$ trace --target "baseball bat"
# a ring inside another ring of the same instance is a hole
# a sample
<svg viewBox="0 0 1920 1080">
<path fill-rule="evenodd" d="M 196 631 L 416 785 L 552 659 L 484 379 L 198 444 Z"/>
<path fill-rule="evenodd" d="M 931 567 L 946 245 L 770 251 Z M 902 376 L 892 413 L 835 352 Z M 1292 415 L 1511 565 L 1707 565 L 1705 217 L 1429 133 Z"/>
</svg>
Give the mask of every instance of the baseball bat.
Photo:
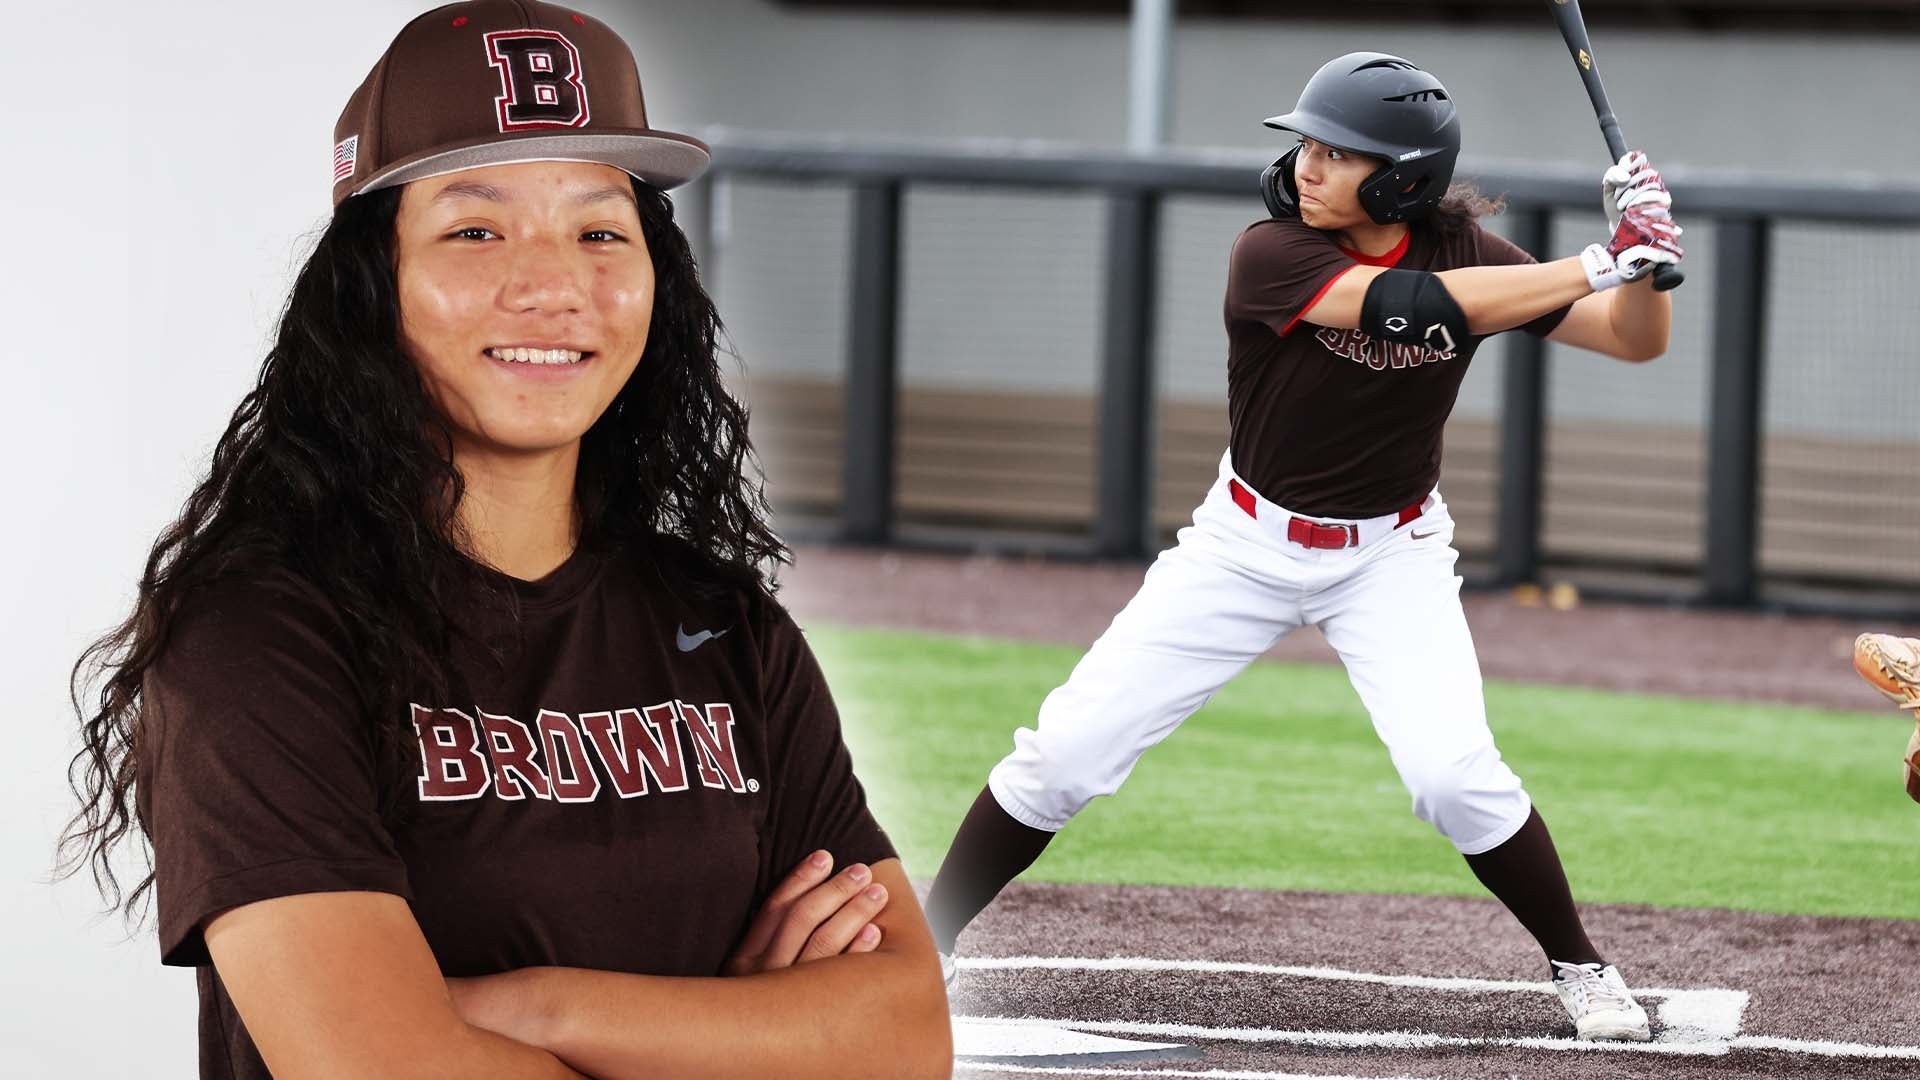
<svg viewBox="0 0 1920 1080">
<path fill-rule="evenodd" d="M 1579 5 L 1579 0 L 1549 0 L 1549 7 L 1579 71 L 1609 151 L 1610 161 L 1616 162 L 1628 152 L 1628 147 L 1606 93 Z M 1660 264 L 1653 273 L 1653 287 L 1659 291 L 1669 291 L 1684 282 L 1684 273 L 1674 264 Z"/>
</svg>

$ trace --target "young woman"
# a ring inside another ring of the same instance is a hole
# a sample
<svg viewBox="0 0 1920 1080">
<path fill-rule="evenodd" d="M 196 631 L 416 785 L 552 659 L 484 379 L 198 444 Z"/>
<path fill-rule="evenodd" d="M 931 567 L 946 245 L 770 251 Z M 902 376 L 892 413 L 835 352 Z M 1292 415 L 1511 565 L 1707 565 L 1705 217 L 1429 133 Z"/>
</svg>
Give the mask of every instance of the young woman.
<svg viewBox="0 0 1920 1080">
<path fill-rule="evenodd" d="M 152 847 L 153 872 L 126 900 L 155 890 L 163 962 L 198 967 L 202 1077 L 845 1076 L 853 1048 L 886 1076 L 946 1077 L 951 1071 L 950 1029 L 932 941 L 897 857 L 867 808 L 820 671 L 765 575 L 787 552 L 766 524 L 741 407 L 723 391 L 715 352 L 719 324 L 663 191 L 705 169 L 704 145 L 648 126 L 631 53 L 604 24 L 546 3 L 481 0 L 439 8 L 408 23 L 348 104 L 334 136 L 334 216 L 298 278 L 257 386 L 240 404 L 183 516 L 157 541 L 129 620 L 88 653 L 105 675 L 77 763 L 84 801 L 67 850 L 107 873 L 108 852 L 136 823 Z"/>
<path fill-rule="evenodd" d="M 1262 178 L 1272 217 L 1246 229 L 1231 253 L 1224 312 L 1229 338 L 1230 446 L 1216 484 L 1175 547 L 1161 554 L 1135 597 L 1041 708 L 1035 729 L 1021 729 L 963 823 L 929 896 L 928 909 L 943 954 L 951 954 L 960 931 L 1093 798 L 1116 791 L 1140 757 L 1287 631 L 1313 623 L 1339 655 L 1413 801 L 1413 810 L 1462 851 L 1474 873 L 1542 944 L 1553 980 L 1581 1038 L 1648 1039 L 1648 1020 L 1617 972 L 1586 938 L 1546 825 L 1495 746 L 1484 710 L 1477 660 L 1458 597 L 1452 521 L 1437 490 L 1442 430 L 1473 352 L 1486 336 L 1514 328 L 1637 363 L 1666 350 L 1671 305 L 1645 279 L 1654 266 L 1681 258 L 1664 184 L 1641 155 L 1629 155 L 1603 181 L 1614 234 L 1580 256 L 1541 265 L 1473 220 L 1491 207 L 1467 190 L 1448 192 L 1460 138 L 1455 107 L 1438 79 L 1399 57 L 1358 52 L 1331 61 L 1310 79 L 1294 112 L 1266 121 L 1301 138 Z"/>
</svg>

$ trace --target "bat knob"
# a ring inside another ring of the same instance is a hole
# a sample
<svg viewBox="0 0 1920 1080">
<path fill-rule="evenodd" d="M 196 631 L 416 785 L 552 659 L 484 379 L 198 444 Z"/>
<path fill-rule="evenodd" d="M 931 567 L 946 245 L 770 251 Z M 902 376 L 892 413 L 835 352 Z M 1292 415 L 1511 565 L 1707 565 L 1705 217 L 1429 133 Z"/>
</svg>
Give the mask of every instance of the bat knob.
<svg viewBox="0 0 1920 1080">
<path fill-rule="evenodd" d="M 1684 272 L 1672 264 L 1662 264 L 1655 268 L 1653 276 L 1653 287 L 1655 291 L 1665 292 L 1676 288 L 1684 282 L 1685 278 Z"/>
</svg>

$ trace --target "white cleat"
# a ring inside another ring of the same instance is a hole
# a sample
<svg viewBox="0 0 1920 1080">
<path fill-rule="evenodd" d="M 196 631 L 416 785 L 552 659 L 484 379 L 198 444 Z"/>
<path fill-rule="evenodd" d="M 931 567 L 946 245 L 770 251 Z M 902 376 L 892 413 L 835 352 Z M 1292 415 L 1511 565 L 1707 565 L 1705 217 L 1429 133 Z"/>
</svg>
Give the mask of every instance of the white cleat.
<svg viewBox="0 0 1920 1080">
<path fill-rule="evenodd" d="M 1644 1042 L 1652 1039 L 1647 1013 L 1634 999 L 1615 966 L 1593 963 L 1577 965 L 1550 961 L 1555 973 L 1552 984 L 1573 1022 L 1579 1039 Z"/>
<path fill-rule="evenodd" d="M 951 993 L 957 981 L 957 965 L 954 957 L 947 953 L 942 952 L 938 954 L 944 982 L 946 989 Z"/>
</svg>

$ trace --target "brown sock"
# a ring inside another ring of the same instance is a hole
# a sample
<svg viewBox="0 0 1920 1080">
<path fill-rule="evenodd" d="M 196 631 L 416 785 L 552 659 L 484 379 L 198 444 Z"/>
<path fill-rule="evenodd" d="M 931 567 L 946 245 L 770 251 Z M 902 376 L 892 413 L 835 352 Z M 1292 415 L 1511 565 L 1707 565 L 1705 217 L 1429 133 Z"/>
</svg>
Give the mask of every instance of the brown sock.
<svg viewBox="0 0 1920 1080">
<path fill-rule="evenodd" d="M 963 821 L 931 887 L 925 909 L 939 949 L 952 954 L 959 933 L 997 896 L 1004 886 L 1030 866 L 1056 834 L 1027 826 L 1008 816 L 988 789 L 982 789 Z"/>
<path fill-rule="evenodd" d="M 1545 823 L 1536 808 L 1516 835 L 1490 851 L 1464 857 L 1481 883 L 1503 903 L 1541 946 L 1549 959 L 1573 964 L 1603 962 L 1588 938 L 1576 910 L 1562 865 Z"/>
</svg>

